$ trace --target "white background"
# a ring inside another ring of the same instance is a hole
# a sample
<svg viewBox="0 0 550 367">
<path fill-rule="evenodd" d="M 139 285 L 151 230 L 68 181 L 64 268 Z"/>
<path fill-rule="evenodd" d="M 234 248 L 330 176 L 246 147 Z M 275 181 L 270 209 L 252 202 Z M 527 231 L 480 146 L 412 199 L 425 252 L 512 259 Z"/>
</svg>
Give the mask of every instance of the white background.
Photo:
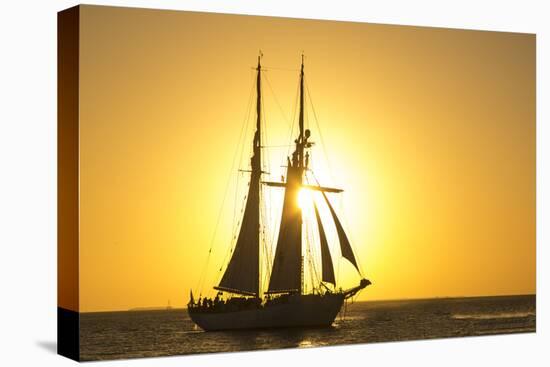
<svg viewBox="0 0 550 367">
<path fill-rule="evenodd" d="M 56 332 L 56 11 L 78 4 L 72 1 L 12 1 L 0 2 L 0 366 L 22 365 L 29 366 L 69 365 L 74 363 L 55 354 Z M 97 4 L 116 5 L 339 20 L 537 33 L 537 329 L 537 334 L 512 335 L 411 342 L 388 343 L 295 350 L 237 353 L 106 362 L 101 365 L 169 366 L 220 365 L 226 366 L 300 364 L 330 365 L 334 364 L 452 366 L 477 365 L 495 366 L 550 365 L 548 275 L 549 254 L 548 247 L 549 201 L 548 187 L 549 147 L 548 119 L 550 47 L 549 14 L 544 1 L 387 1 L 383 2 L 338 0 L 329 2 L 228 0 L 222 1 L 159 1 L 93 1 Z"/>
</svg>

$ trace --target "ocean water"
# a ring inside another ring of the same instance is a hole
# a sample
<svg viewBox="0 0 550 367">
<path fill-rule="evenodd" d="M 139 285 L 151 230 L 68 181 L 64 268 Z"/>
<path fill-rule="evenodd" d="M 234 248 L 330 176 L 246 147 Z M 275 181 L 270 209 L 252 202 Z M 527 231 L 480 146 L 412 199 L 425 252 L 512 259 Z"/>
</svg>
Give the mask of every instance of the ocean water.
<svg viewBox="0 0 550 367">
<path fill-rule="evenodd" d="M 81 314 L 81 360 L 97 360 L 221 352 L 284 348 L 294 348 L 363 343 L 411 340 L 510 333 L 536 332 L 536 297 L 532 296 L 521 296 L 466 298 L 452 298 L 421 300 L 362 302 L 347 305 L 330 328 L 312 329 L 293 329 L 215 332 L 204 332 L 194 325 L 184 309 L 93 313 Z"/>
</svg>

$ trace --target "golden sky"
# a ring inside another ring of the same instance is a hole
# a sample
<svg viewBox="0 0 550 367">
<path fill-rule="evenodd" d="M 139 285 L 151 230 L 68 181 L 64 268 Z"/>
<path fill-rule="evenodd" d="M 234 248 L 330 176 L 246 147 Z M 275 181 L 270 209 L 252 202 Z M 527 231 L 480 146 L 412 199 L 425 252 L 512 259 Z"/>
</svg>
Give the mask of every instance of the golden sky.
<svg viewBox="0 0 550 367">
<path fill-rule="evenodd" d="M 304 51 L 306 79 L 321 130 L 322 140 L 311 107 L 306 111 L 313 140 L 319 144 L 312 151 L 313 164 L 323 185 L 344 188 L 344 194 L 329 194 L 347 230 L 365 276 L 374 283 L 360 294 L 359 300 L 535 293 L 535 35 L 522 34 L 166 11 L 86 6 L 81 10 L 80 80 L 80 211 L 80 311 L 98 311 L 150 306 L 185 306 L 190 288 L 196 289 L 205 265 L 220 210 L 222 214 L 214 241 L 203 292 L 218 279 L 240 209 L 246 175 L 236 170 L 247 169 L 252 141 L 253 111 L 244 136 L 240 136 L 254 79 L 254 69 L 259 48 L 263 51 L 266 143 L 273 145 L 288 145 L 290 123 L 297 90 L 300 55 Z M 334 236 L 328 229 L 338 279 L 345 289 L 360 281 L 346 260 L 340 259 Z M 264 149 L 272 180 L 280 180 L 287 148 Z M 266 194 L 275 202 L 281 193 Z"/>
</svg>

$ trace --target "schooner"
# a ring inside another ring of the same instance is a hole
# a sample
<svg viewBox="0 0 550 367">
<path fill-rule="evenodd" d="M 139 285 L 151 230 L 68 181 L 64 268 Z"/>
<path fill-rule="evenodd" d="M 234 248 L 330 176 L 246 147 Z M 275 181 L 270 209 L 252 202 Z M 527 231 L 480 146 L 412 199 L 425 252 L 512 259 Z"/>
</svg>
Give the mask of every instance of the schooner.
<svg viewBox="0 0 550 367">
<path fill-rule="evenodd" d="M 309 150 L 313 144 L 310 140 L 311 131 L 304 128 L 304 61 L 303 54 L 300 71 L 298 135 L 294 142 L 294 151 L 287 159 L 286 173 L 281 182 L 262 181 L 262 161 L 261 122 L 262 108 L 261 77 L 262 71 L 260 54 L 256 70 L 256 123 L 252 146 L 252 156 L 250 160 L 250 178 L 245 207 L 234 250 L 218 285 L 213 288 L 219 292 L 214 300 L 207 299 L 196 302 L 191 291 L 188 309 L 189 317 L 203 330 L 225 330 L 261 328 L 331 326 L 345 301 L 372 283 L 362 276 L 348 237 L 326 193 L 338 193 L 344 190 L 303 183 L 304 177 L 309 168 Z M 333 263 L 327 239 L 317 204 L 313 203 L 319 238 L 321 257 L 321 280 L 318 288 L 306 293 L 303 283 L 303 250 L 302 237 L 303 227 L 302 210 L 297 204 L 299 191 L 303 188 L 320 192 L 329 211 L 336 230 L 342 256 L 354 266 L 361 279 L 357 286 L 347 290 L 337 289 Z M 261 215 L 261 185 L 284 189 L 284 195 L 278 237 L 267 290 L 262 292 L 260 279 Z M 221 297 L 225 294 L 230 295 L 225 301 Z M 332 284 L 332 290 L 325 284 Z"/>
</svg>

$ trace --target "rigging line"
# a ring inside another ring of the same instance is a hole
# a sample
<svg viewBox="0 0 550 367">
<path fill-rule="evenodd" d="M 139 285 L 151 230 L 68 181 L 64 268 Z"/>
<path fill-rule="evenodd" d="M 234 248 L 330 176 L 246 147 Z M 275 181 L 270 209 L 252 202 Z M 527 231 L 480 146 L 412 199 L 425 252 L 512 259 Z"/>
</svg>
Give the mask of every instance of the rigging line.
<svg viewBox="0 0 550 367">
<path fill-rule="evenodd" d="M 265 257 L 264 255 L 265 270 L 264 268 L 263 278 L 262 289 L 266 289 L 267 288 L 270 275 L 271 271 L 270 253 L 269 246 L 267 242 L 267 238 L 264 230 L 263 234 L 264 246 Z"/>
<path fill-rule="evenodd" d="M 355 241 L 352 241 L 354 237 L 348 222 L 347 217 L 344 211 L 343 200 L 340 203 L 340 208 L 341 216 L 343 219 L 346 228 L 348 228 L 348 238 L 351 238 L 350 243 L 351 248 L 352 246 L 352 251 L 356 254 L 355 259 L 357 263 L 358 269 L 360 275 L 363 276 L 363 268 L 361 265 L 360 257 L 357 255 L 359 254 L 354 245 Z"/>
<path fill-rule="evenodd" d="M 238 233 L 239 227 L 242 223 L 242 219 L 240 221 L 236 221 L 236 223 L 232 232 L 231 240 L 230 245 L 226 251 L 221 264 L 216 273 L 217 274 L 215 283 L 219 283 L 223 275 L 221 272 L 223 268 L 223 266 L 227 261 L 229 257 L 233 252 L 237 242 L 238 238 Z M 246 204 L 246 200 L 247 196 L 245 194 L 241 210 L 241 214 L 244 214 L 244 209 Z"/>
<path fill-rule="evenodd" d="M 229 257 L 233 252 L 235 248 L 238 241 L 239 230 L 242 225 L 243 217 L 246 206 L 247 194 L 244 194 L 243 200 L 241 209 L 239 217 L 242 219 L 236 221 L 236 226 L 235 224 L 234 229 L 232 232 L 232 236 L 229 248 L 227 250 L 220 267 L 218 271 L 218 277 L 221 282 L 219 274 L 223 268 L 223 265 L 227 262 Z"/>
<path fill-rule="evenodd" d="M 273 247 L 274 237 L 270 237 L 270 233 L 269 228 L 267 225 L 263 227 L 265 229 L 267 233 L 266 239 L 267 255 L 268 255 L 267 262 L 268 260 L 269 274 L 271 271 L 271 266 L 273 259 Z M 266 213 L 266 218 L 267 216 L 266 222 L 271 224 L 273 220 L 271 210 L 267 208 L 267 205 L 265 205 L 264 209 Z M 271 196 L 271 189 L 269 192 L 270 198 Z M 264 190 L 266 190 L 265 187 Z M 276 231 L 271 231 L 274 232 Z"/>
<path fill-rule="evenodd" d="M 262 128 L 261 131 L 260 142 L 259 144 L 261 148 L 262 146 L 262 137 L 263 137 L 266 147 L 268 144 L 267 125 L 267 118 L 265 113 L 266 109 L 265 104 L 265 98 L 261 98 L 261 109 L 262 113 L 260 117 L 260 124 Z M 262 157 L 262 161 L 263 167 L 267 169 L 268 172 L 270 172 L 269 165 L 269 159 L 266 159 L 265 154 L 262 154 L 261 157 Z M 263 85 L 261 85 L 261 91 L 262 95 L 264 95 L 263 90 Z M 267 79 L 267 74 L 264 79 L 268 80 Z M 267 164 L 263 163 L 267 162 Z"/>
<path fill-rule="evenodd" d="M 267 246 L 265 236 L 265 228 L 266 227 L 262 226 L 260 228 L 262 240 L 264 255 L 263 257 L 260 257 L 260 260 L 265 260 L 264 261 L 264 270 L 261 274 L 260 277 L 260 281 L 261 289 L 264 289 L 265 285 L 265 279 L 267 276 L 267 268 L 268 270 L 267 259 L 268 255 L 267 250 Z M 262 222 L 265 222 L 265 210 L 261 210 L 260 215 Z M 262 262 L 260 261 L 260 265 Z"/>
<path fill-rule="evenodd" d="M 270 273 L 270 262 L 271 254 L 267 243 L 266 236 L 265 232 L 267 227 L 267 206 L 265 200 L 265 189 L 260 185 L 260 200 L 261 204 L 260 208 L 261 228 L 261 243 L 263 244 L 265 268 L 264 267 L 263 278 L 261 275 L 260 278 L 264 281 L 261 284 L 261 289 L 264 289 L 266 281 Z M 267 131 L 267 119 L 266 115 L 264 111 L 266 111 L 265 105 L 265 101 L 264 97 L 261 101 L 262 105 L 262 111 L 263 113 L 260 119 L 260 122 L 263 126 L 262 132 L 266 145 L 268 144 Z M 269 158 L 268 160 L 265 155 L 266 154 L 262 154 L 262 160 L 267 163 L 263 166 L 270 172 Z M 260 145 L 261 147 L 262 140 L 260 140 Z M 264 79 L 268 80 L 267 79 L 267 74 Z M 269 192 L 271 193 L 271 189 Z M 261 258 L 260 263 L 261 265 Z M 262 87 L 263 90 L 263 84 Z"/>
<path fill-rule="evenodd" d="M 267 287 L 271 272 L 271 267 L 273 256 L 273 244 L 275 240 L 275 231 L 272 231 L 272 236 L 270 236 L 269 227 L 274 227 L 271 209 L 267 207 L 265 191 L 267 190 L 269 203 L 273 203 L 273 190 L 269 190 L 262 185 L 260 189 L 262 193 L 261 199 L 263 203 L 262 207 L 263 219 L 262 225 L 263 229 L 263 242 L 264 246 L 266 267 L 264 275 L 264 289 Z M 266 167 L 268 172 L 271 172 L 270 161 L 263 154 L 261 158 L 266 159 L 267 163 Z M 267 146 L 267 132 L 265 134 L 265 142 Z M 267 121 L 265 119 L 265 125 L 267 126 Z M 266 127 L 263 131 L 267 131 L 267 127 Z M 267 235 L 265 234 L 267 229 Z M 269 174 L 270 178 L 271 174 Z"/>
<path fill-rule="evenodd" d="M 238 230 L 238 220 L 236 220 L 237 216 L 237 211 L 240 182 L 244 172 L 239 171 L 237 174 L 235 186 L 235 190 L 233 206 L 233 219 L 231 235 L 234 236 L 236 231 Z M 240 155 L 239 162 L 239 166 L 242 159 L 242 155 Z"/>
<path fill-rule="evenodd" d="M 236 158 L 238 150 L 238 144 L 233 155 L 231 167 L 229 172 L 225 189 L 220 208 L 211 240 L 208 253 L 206 262 L 201 273 L 198 284 L 196 289 L 198 289 L 200 295 L 202 292 L 202 288 L 208 265 L 210 261 L 211 255 L 215 241 L 216 236 L 224 206 L 227 195 Z M 244 119 L 243 123 L 241 125 L 241 130 L 239 135 L 238 142 L 242 139 L 244 130 L 245 122 L 247 126 L 247 121 L 250 115 L 251 103 L 253 94 L 254 86 L 253 82 L 250 90 L 248 102 Z M 253 76 L 253 73 L 250 73 L 251 77 Z"/>
<path fill-rule="evenodd" d="M 265 281 L 267 282 L 271 270 L 270 266 L 272 257 L 271 250 L 272 243 L 269 243 L 265 232 L 271 224 L 271 216 L 266 203 L 266 188 L 262 185 L 260 188 L 262 207 L 261 205 L 262 225 L 262 234 L 264 251 L 265 265 L 264 282 L 263 286 L 266 287 Z M 262 116 L 261 123 L 263 123 L 263 127 L 262 132 L 264 141 L 260 141 L 260 146 L 262 142 L 267 146 L 269 145 L 268 139 L 267 118 L 265 112 L 265 99 L 262 99 Z M 263 165 L 267 172 L 271 172 L 270 159 L 264 154 L 262 154 Z M 269 198 L 269 202 L 271 202 L 272 192 L 274 190 L 267 190 Z M 267 78 L 267 74 L 264 74 L 267 82 L 272 90 L 271 86 Z M 270 178 L 271 174 L 269 174 Z"/>
<path fill-rule="evenodd" d="M 281 105 L 276 95 L 269 79 L 266 74 L 265 80 L 266 80 L 271 92 L 280 111 L 282 116 L 289 126 L 291 125 L 290 119 L 288 118 Z"/>
<path fill-rule="evenodd" d="M 235 188 L 234 200 L 233 205 L 233 218 L 237 218 L 237 206 L 238 192 L 239 184 L 241 176 L 240 171 L 237 175 L 236 183 Z M 232 224 L 233 229 L 232 230 L 232 236 L 235 229 L 235 220 Z"/>
<path fill-rule="evenodd" d="M 321 259 L 321 263 L 322 263 L 322 259 L 321 255 L 314 250 L 315 258 L 317 259 Z M 315 206 L 315 198 L 316 194 L 320 194 L 319 192 L 315 193 L 314 194 L 312 198 L 314 204 Z M 316 222 L 317 228 L 316 236 L 319 232 L 319 223 Z M 310 184 L 310 181 L 308 177 L 307 176 L 307 171 L 306 173 L 306 179 L 308 184 Z M 331 245 L 329 244 L 335 242 L 333 241 L 329 242 L 327 239 L 327 244 Z M 312 161 L 312 157 L 310 152 L 310 162 Z M 319 238 L 319 243 L 320 245 L 320 236 Z M 319 181 L 316 181 L 318 184 L 320 186 L 318 182 Z M 319 245 L 319 250 L 320 250 L 320 246 Z M 330 248 L 329 249 L 329 254 L 330 252 Z M 313 174 L 312 170 L 311 173 L 312 174 Z M 332 259 L 332 254 L 331 257 Z"/>
<path fill-rule="evenodd" d="M 359 254 L 359 253 L 355 248 L 352 241 L 349 240 L 350 234 L 349 227 L 347 222 L 345 213 L 343 211 L 342 202 L 340 202 L 340 210 L 341 214 L 340 217 L 343 217 L 346 225 L 348 235 L 348 241 L 354 254 Z M 359 256 L 355 256 L 355 261 L 357 264 L 357 271 L 362 278 L 363 274 L 363 266 L 362 268 L 361 263 L 359 260 Z M 317 185 L 321 186 L 321 185 L 317 179 L 314 172 L 310 171 L 313 177 L 317 183 Z M 340 264 L 338 264 L 338 273 L 340 273 Z"/>
<path fill-rule="evenodd" d="M 199 281 L 199 287 L 200 293 L 202 293 L 204 282 L 206 278 L 206 273 L 210 259 L 218 229 L 226 199 L 231 180 L 232 172 L 235 165 L 235 161 L 238 150 L 238 143 L 234 154 L 231 167 L 230 173 L 229 173 L 224 194 L 218 215 L 213 235 L 211 242 L 206 264 L 202 271 L 200 280 Z M 240 133 L 239 138 L 239 142 L 241 139 L 243 134 L 244 128 L 244 121 L 243 126 Z M 247 107 L 248 113 L 247 111 L 247 119 L 249 115 L 250 105 L 250 99 L 249 102 L 249 106 Z M 234 212 L 236 209 L 236 202 L 235 204 Z M 238 181 L 239 176 L 236 180 Z"/>
<path fill-rule="evenodd" d="M 313 102 L 311 94 L 309 90 L 309 86 L 307 80 L 307 78 L 304 78 L 304 83 L 306 87 L 308 97 L 313 113 L 317 128 L 319 132 L 319 136 L 320 138 L 323 151 L 324 157 L 327 163 L 328 168 L 331 181 L 334 183 L 334 178 L 330 161 L 328 157 L 329 157 L 326 149 L 326 145 L 323 137 L 319 122 Z"/>
<path fill-rule="evenodd" d="M 230 254 L 234 251 L 234 247 L 236 244 L 239 229 L 242 224 L 242 216 L 240 221 L 235 219 L 238 218 L 236 211 L 238 201 L 237 201 L 239 186 L 239 182 L 241 177 L 239 173 L 237 176 L 235 191 L 234 214 L 233 230 L 232 231 L 232 239 L 229 247 L 224 257 L 224 260 L 219 269 L 221 269 L 225 263 L 229 254 Z M 238 163 L 238 167 L 242 165 L 243 158 L 245 147 L 249 144 L 246 144 L 248 127 L 251 118 L 252 104 L 252 100 L 250 103 L 247 118 L 243 129 L 242 140 L 242 145 L 240 140 L 238 146 L 241 146 Z M 241 205 L 241 210 L 240 214 L 243 214 L 246 202 L 248 191 L 246 190 L 244 195 L 244 199 Z M 255 88 L 255 82 L 253 82 L 251 94 L 251 101 L 253 95 L 253 91 Z M 249 146 L 248 152 L 250 153 L 253 149 Z M 249 187 L 250 183 L 246 186 Z"/>
<path fill-rule="evenodd" d="M 263 145 L 265 146 L 261 146 L 261 148 L 287 148 L 292 146 L 294 145 Z"/>
<path fill-rule="evenodd" d="M 304 91 L 304 117 L 303 115 L 304 123 L 304 129 L 310 129 L 309 119 L 309 115 L 307 105 L 307 96 L 309 93 L 306 88 Z M 305 82 L 305 74 L 304 76 L 304 84 Z"/>
<path fill-rule="evenodd" d="M 266 67 L 262 66 L 262 70 L 265 70 L 263 69 L 270 71 L 268 70 L 272 70 L 287 71 L 298 72 L 301 70 L 297 69 L 286 68 L 274 67 Z"/>
<path fill-rule="evenodd" d="M 249 139 L 246 139 L 247 135 L 248 127 L 252 112 L 252 98 L 254 94 L 253 92 L 255 89 L 255 81 L 253 81 L 251 92 L 250 103 L 248 108 L 248 112 L 245 125 L 243 127 L 242 139 L 239 143 L 238 147 L 240 146 L 241 148 L 238 162 L 238 166 L 242 165 L 243 158 L 245 147 L 247 146 L 246 141 Z M 239 182 L 242 175 L 238 174 L 237 179 L 235 190 L 234 215 L 233 229 L 232 234 L 232 238 L 237 235 L 239 229 L 239 225 L 238 220 L 236 222 L 236 210 L 238 201 L 237 201 L 239 186 Z M 244 195 L 245 200 L 241 208 L 241 213 L 243 212 L 246 201 L 246 196 L 248 191 L 244 191 L 246 192 Z M 252 149 L 249 146 L 249 154 Z M 234 244 L 231 244 L 230 250 L 231 249 Z"/>
<path fill-rule="evenodd" d="M 243 161 L 243 157 L 245 149 L 245 147 L 249 144 L 245 143 L 250 139 L 247 139 L 248 135 L 248 127 L 250 119 L 250 114 L 249 117 L 246 122 L 245 129 L 245 131 L 243 135 L 243 141 L 241 147 L 238 163 L 238 166 L 242 166 Z M 248 150 L 247 151 L 250 157 L 250 153 L 253 151 L 253 147 L 248 146 Z M 248 166 L 249 165 L 245 166 L 248 167 Z"/>
<path fill-rule="evenodd" d="M 263 209 L 265 212 L 267 217 L 264 223 L 264 230 L 270 227 L 273 229 L 270 234 L 269 230 L 266 237 L 264 232 L 264 239 L 267 238 L 270 240 L 265 240 L 264 246 L 267 251 L 267 256 L 266 260 L 267 268 L 264 281 L 266 282 L 265 287 L 267 287 L 271 273 L 273 256 L 276 232 L 275 229 L 276 225 L 275 220 L 276 220 L 272 215 L 272 207 L 268 208 L 268 207 L 264 199 L 264 204 Z M 273 198 L 274 192 L 262 186 L 262 190 L 267 190 L 269 198 L 269 203 L 274 203 Z M 270 82 L 266 77 L 267 83 L 273 94 L 275 99 L 276 97 Z M 272 177 L 271 169 L 270 164 L 267 168 L 270 177 Z M 286 118 L 283 111 L 281 106 L 279 105 L 284 118 Z M 269 146 L 267 139 L 265 141 L 265 147 Z M 267 127 L 263 130 L 267 131 Z M 276 99 L 277 105 L 279 103 Z M 268 158 L 267 160 L 269 163 L 270 161 Z M 267 118 L 266 120 L 266 126 L 267 124 Z"/>
<path fill-rule="evenodd" d="M 269 260 L 270 268 L 267 281 L 268 282 L 271 275 L 273 260 L 273 254 L 276 249 L 276 236 L 279 229 L 277 225 L 277 213 L 273 213 L 274 208 L 269 208 L 269 217 L 270 215 L 269 222 L 272 229 L 270 235 L 270 253 L 269 251 L 270 256 Z M 270 203 L 274 203 L 273 197 L 275 194 L 273 190 L 269 190 Z"/>
<path fill-rule="evenodd" d="M 315 249 L 315 247 L 310 245 L 312 247 L 309 249 L 311 258 L 313 273 L 315 277 L 314 282 L 312 283 L 316 284 L 316 282 L 318 282 L 320 278 L 317 270 L 318 268 L 316 261 L 317 261 L 318 257 L 318 255 Z M 313 216 L 310 212 L 309 228 L 309 232 L 310 238 L 317 238 L 314 231 L 312 223 L 313 221 L 312 216 Z M 309 179 L 307 176 L 307 171 L 305 176 L 308 186 L 310 183 Z M 314 200 L 314 196 L 310 197 L 314 206 L 315 205 Z M 320 240 L 319 238 L 319 242 L 320 244 Z"/>
<path fill-rule="evenodd" d="M 252 114 L 252 110 L 250 105 L 249 115 L 246 121 L 245 132 L 244 136 L 243 137 L 243 142 L 239 159 L 239 166 L 242 165 L 244 152 L 246 147 L 248 146 L 248 148 L 247 152 L 249 153 L 248 156 L 251 156 L 253 152 L 253 147 L 249 144 L 245 143 L 249 140 L 247 139 L 246 138 L 248 133 L 249 133 L 248 129 L 248 125 L 250 120 L 250 115 Z M 251 92 L 251 96 L 253 96 L 256 88 L 256 80 L 253 80 L 252 90 Z M 260 86 L 261 90 L 259 91 L 263 96 L 263 89 L 260 84 Z M 263 111 L 263 98 L 261 99 L 262 105 L 262 113 Z M 261 125 L 262 114 L 260 117 L 260 123 Z M 248 167 L 248 162 L 247 165 Z"/>
<path fill-rule="evenodd" d="M 241 220 L 237 222 L 236 228 L 232 236 L 231 243 L 228 249 L 225 254 L 222 262 L 216 274 L 217 274 L 215 283 L 218 284 L 222 281 L 223 275 L 222 271 L 224 268 L 224 264 L 229 263 L 229 262 L 238 242 L 238 237 L 240 226 L 238 225 L 242 225 L 242 223 L 244 212 L 246 205 L 247 196 L 245 194 L 240 215 Z M 238 259 L 239 263 L 242 263 L 242 259 Z M 236 269 L 243 269 L 240 266 Z"/>
<path fill-rule="evenodd" d="M 330 232 L 331 237 L 328 237 L 325 229 L 325 236 L 327 240 L 328 249 L 330 258 L 333 263 L 334 256 L 333 258 L 332 254 L 335 250 L 333 249 L 335 241 L 334 236 Z M 315 252 L 316 259 L 320 260 L 321 264 L 321 275 L 319 283 L 323 285 L 326 289 L 328 288 L 327 284 L 323 283 L 322 275 L 323 273 L 323 257 L 322 253 L 323 251 L 319 245 L 319 250 L 320 254 Z M 319 212 L 319 217 L 320 221 L 317 224 L 317 230 L 316 234 L 319 239 L 320 244 L 320 236 L 319 232 L 320 232 L 319 226 L 322 225 L 322 219 L 321 212 Z M 321 195 L 321 193 L 316 192 L 314 198 L 314 202 L 317 201 L 322 202 L 322 200 L 316 200 L 315 197 L 319 198 Z M 336 281 L 332 285 L 333 289 L 336 289 Z M 332 263 L 332 268 L 334 273 L 334 266 Z M 319 206 L 316 208 L 319 209 Z"/>
<path fill-rule="evenodd" d="M 317 274 L 316 272 L 315 263 L 313 260 L 312 241 L 313 236 L 311 223 L 309 217 L 304 221 L 306 240 L 307 260 L 308 266 L 309 264 L 308 273 L 313 290 L 315 287 L 315 278 Z"/>
<path fill-rule="evenodd" d="M 296 89 L 295 98 L 295 102 L 293 107 L 292 116 L 292 124 L 288 135 L 289 137 L 288 143 L 289 147 L 288 147 L 286 156 L 282 157 L 283 161 L 281 162 L 281 166 L 286 165 L 287 159 L 287 158 L 290 154 L 290 149 L 292 146 L 292 135 L 294 127 L 295 124 L 298 117 L 297 114 L 297 109 L 299 97 L 300 81 L 298 81 Z"/>
<path fill-rule="evenodd" d="M 340 279 L 340 272 L 342 257 L 340 257 L 342 256 L 338 257 L 338 264 L 337 275 L 337 279 Z"/>
<path fill-rule="evenodd" d="M 270 237 L 268 229 L 265 224 L 262 229 L 262 233 L 264 252 L 264 257 L 265 267 L 263 277 L 263 289 L 267 288 L 272 268 L 271 263 L 272 265 L 272 243 L 270 243 Z M 264 203 L 263 211 L 264 219 L 264 223 L 267 223 L 269 219 L 265 219 L 270 215 L 266 205 Z"/>
<path fill-rule="evenodd" d="M 309 225 L 309 218 L 306 214 L 304 208 L 301 208 L 302 226 L 304 230 L 303 232 L 305 239 L 305 254 L 303 264 L 303 268 L 302 270 L 304 282 L 304 293 L 307 293 L 306 274 L 311 278 L 311 255 L 310 248 Z M 305 201 L 305 198 L 301 199 Z"/>
<path fill-rule="evenodd" d="M 221 281 L 222 276 L 221 271 L 223 269 L 223 265 L 227 262 L 229 257 L 234 252 L 238 239 L 239 230 L 242 225 L 243 217 L 247 199 L 248 199 L 248 190 L 246 190 L 244 196 L 241 206 L 241 211 L 239 217 L 234 214 L 234 220 L 237 218 L 241 218 L 234 223 L 231 242 L 218 271 L 218 282 Z M 239 165 L 243 164 L 242 163 L 245 147 L 247 146 L 246 141 L 247 134 L 249 122 L 251 119 L 251 107 L 252 103 L 251 101 L 248 110 L 248 114 L 244 128 L 244 133 L 242 136 L 243 138 L 241 152 L 239 158 Z M 239 174 L 237 177 L 237 183 L 235 191 L 235 201 L 234 208 L 236 209 L 237 202 L 238 184 L 240 176 Z M 249 146 L 248 150 L 249 156 L 253 154 L 253 148 Z M 251 182 L 250 180 L 246 188 L 249 188 Z M 255 89 L 255 85 L 253 83 L 252 89 Z M 261 122 L 261 115 L 260 117 L 260 124 Z M 251 91 L 251 97 L 253 94 Z"/>
<path fill-rule="evenodd" d="M 238 166 L 241 166 L 245 147 L 247 145 L 246 140 L 248 124 L 250 120 L 252 111 L 252 101 L 254 94 L 256 80 L 254 71 L 250 73 L 253 77 L 252 84 L 249 97 L 249 103 L 247 108 L 246 123 L 243 127 L 244 134 L 242 134 L 242 145 L 240 140 L 237 147 L 241 147 L 241 149 L 239 157 Z M 237 201 L 239 186 L 239 181 L 242 175 L 238 174 L 237 176 L 237 180 L 235 188 L 234 209 L 234 214 L 233 219 L 237 218 L 236 213 L 237 205 Z M 234 235 L 233 231 L 238 231 L 238 223 L 236 228 L 234 228 L 231 235 Z M 235 221 L 232 225 L 235 227 Z"/>
<path fill-rule="evenodd" d="M 266 188 L 261 188 L 262 193 L 261 196 L 261 219 L 262 223 L 261 228 L 262 240 L 264 252 L 265 267 L 265 271 L 264 278 L 267 279 L 271 271 L 271 267 L 270 266 L 272 257 L 271 248 L 271 244 L 269 241 L 269 233 L 268 229 L 270 221 L 270 213 L 267 207 L 265 196 L 265 192 Z M 269 190 L 269 195 L 271 195 L 271 190 Z M 265 234 L 267 230 L 267 235 Z"/>
</svg>

